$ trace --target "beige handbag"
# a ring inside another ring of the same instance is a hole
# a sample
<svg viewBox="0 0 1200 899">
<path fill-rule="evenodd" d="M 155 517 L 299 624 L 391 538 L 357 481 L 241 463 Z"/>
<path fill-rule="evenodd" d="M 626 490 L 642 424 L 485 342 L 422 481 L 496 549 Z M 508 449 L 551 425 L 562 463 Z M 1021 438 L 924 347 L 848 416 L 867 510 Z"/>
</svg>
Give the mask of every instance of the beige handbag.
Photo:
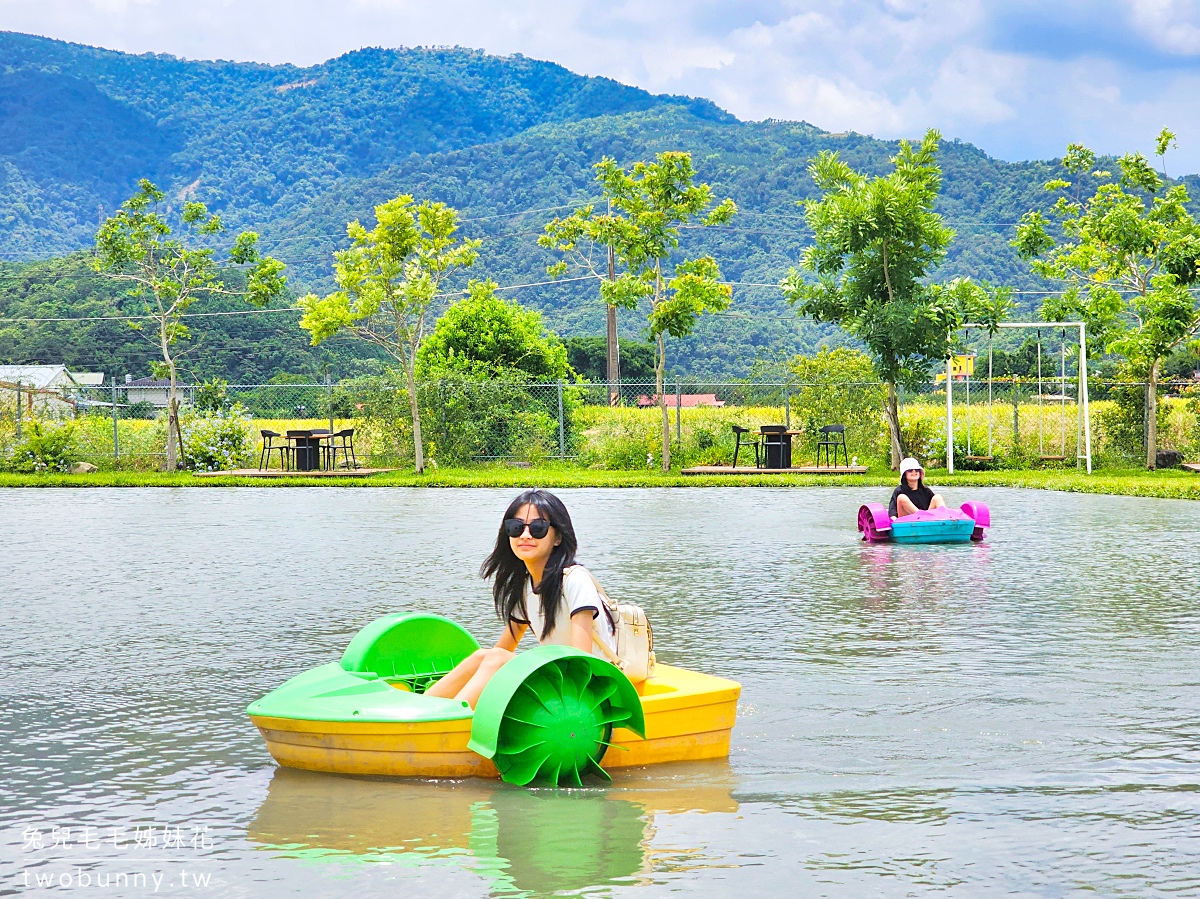
<svg viewBox="0 0 1200 899">
<path fill-rule="evenodd" d="M 643 609 L 639 605 L 617 602 L 610 597 L 595 577 L 588 571 L 604 606 L 606 613 L 614 626 L 617 650 L 615 655 L 602 636 L 597 619 L 593 621 L 593 641 L 605 657 L 617 667 L 634 683 L 644 681 L 654 676 L 655 662 L 652 628 Z M 569 573 L 570 569 L 565 569 L 564 574 Z"/>
</svg>

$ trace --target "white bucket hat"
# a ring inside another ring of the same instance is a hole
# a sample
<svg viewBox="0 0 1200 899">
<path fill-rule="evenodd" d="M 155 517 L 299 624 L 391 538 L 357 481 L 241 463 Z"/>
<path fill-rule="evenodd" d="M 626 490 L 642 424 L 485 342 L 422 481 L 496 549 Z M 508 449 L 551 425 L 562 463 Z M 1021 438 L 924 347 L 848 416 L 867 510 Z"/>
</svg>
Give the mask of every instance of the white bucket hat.
<svg viewBox="0 0 1200 899">
<path fill-rule="evenodd" d="M 912 457 L 908 457 L 901 462 L 900 469 L 900 473 L 902 477 L 909 471 L 914 470 L 923 471 L 923 467 L 918 460 Z"/>
</svg>

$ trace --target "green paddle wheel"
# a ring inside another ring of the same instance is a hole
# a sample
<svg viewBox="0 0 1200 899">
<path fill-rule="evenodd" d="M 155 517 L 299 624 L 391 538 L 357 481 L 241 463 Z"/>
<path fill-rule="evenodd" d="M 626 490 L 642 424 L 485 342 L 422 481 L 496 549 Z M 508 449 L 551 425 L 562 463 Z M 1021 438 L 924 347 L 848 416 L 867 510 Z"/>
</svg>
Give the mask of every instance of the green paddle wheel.
<svg viewBox="0 0 1200 899">
<path fill-rule="evenodd" d="M 520 786 L 535 782 L 582 786 L 582 778 L 590 773 L 608 781 L 610 777 L 599 765 L 610 744 L 613 727 L 624 727 L 644 738 L 644 723 L 641 702 L 633 685 L 621 671 L 607 661 L 567 646 L 540 646 L 520 654 L 501 668 L 486 686 L 475 709 L 469 749 L 492 760 L 504 781 Z"/>
</svg>

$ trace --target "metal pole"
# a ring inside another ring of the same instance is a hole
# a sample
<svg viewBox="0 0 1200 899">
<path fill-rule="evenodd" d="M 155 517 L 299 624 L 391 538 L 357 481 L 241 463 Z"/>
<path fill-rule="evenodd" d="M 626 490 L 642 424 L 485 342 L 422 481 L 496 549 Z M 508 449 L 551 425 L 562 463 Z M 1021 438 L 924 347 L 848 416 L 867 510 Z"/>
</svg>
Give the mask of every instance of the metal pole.
<svg viewBox="0 0 1200 899">
<path fill-rule="evenodd" d="M 1019 399 L 1018 378 L 1013 374 L 1012 381 L 1013 426 L 1013 454 L 1019 456 L 1021 452 L 1020 447 L 1019 416 Z"/>
<path fill-rule="evenodd" d="M 617 327 L 617 311 L 615 306 L 607 305 L 606 313 L 607 369 L 609 397 L 609 406 L 616 406 L 620 404 L 619 345 L 619 339 Z M 613 283 L 616 279 L 615 266 L 615 251 L 611 243 L 608 247 L 608 280 Z M 611 200 L 608 205 L 608 211 L 611 216 Z"/>
<path fill-rule="evenodd" d="M 677 380 L 676 387 L 676 441 L 678 446 L 682 447 L 681 432 L 681 391 L 680 382 Z"/>
<path fill-rule="evenodd" d="M 1060 381 L 1060 437 L 1061 455 L 1065 458 L 1065 436 L 1066 432 L 1065 427 L 1066 376 L 1065 357 L 1065 327 L 1061 332 L 1060 354 L 1061 358 Z"/>
<path fill-rule="evenodd" d="M 785 420 L 785 427 L 790 431 L 790 384 L 785 383 L 783 388 L 784 398 Z"/>
<path fill-rule="evenodd" d="M 327 368 L 326 373 L 328 408 L 329 430 L 331 434 L 334 432 L 334 416 L 333 393 L 333 387 L 330 374 Z"/>
<path fill-rule="evenodd" d="M 113 432 L 113 443 L 114 461 L 119 460 L 118 414 L 117 393 L 117 383 L 116 376 L 113 375 L 111 381 L 112 416 Z"/>
<path fill-rule="evenodd" d="M 558 433 L 559 441 L 560 459 L 565 459 L 565 430 L 564 415 L 563 392 L 563 383 L 560 379 L 557 383 L 558 423 Z"/>
<path fill-rule="evenodd" d="M 947 359 L 946 372 L 946 461 L 948 474 L 953 474 L 954 470 L 953 423 L 952 386 L 953 355 Z"/>
<path fill-rule="evenodd" d="M 22 403 L 21 391 L 22 383 L 19 375 L 16 380 L 16 398 L 15 421 L 15 441 L 20 442 L 22 433 L 21 426 L 21 401 Z"/>
<path fill-rule="evenodd" d="M 1042 377 L 1040 329 L 1037 332 L 1037 371 L 1038 391 L 1037 404 L 1039 416 L 1038 421 L 1039 451 L 1039 456 L 1044 456 L 1044 434 L 1043 407 L 1042 396 L 1043 390 Z"/>
<path fill-rule="evenodd" d="M 965 410 L 966 429 L 967 445 L 967 455 L 969 458 L 972 454 L 971 429 L 970 398 L 970 365 L 965 368 L 966 375 L 965 380 Z"/>
<path fill-rule="evenodd" d="M 1079 388 L 1082 404 L 1082 411 L 1084 430 L 1084 445 L 1087 473 L 1092 474 L 1091 439 L 1089 397 L 1089 392 L 1087 376 L 1087 361 L 1085 327 L 1081 322 L 1080 327 L 1080 369 Z"/>
<path fill-rule="evenodd" d="M 988 453 L 989 459 L 994 459 L 993 444 L 993 417 L 994 413 L 993 404 L 993 349 L 991 337 L 989 340 L 988 371 Z"/>
</svg>

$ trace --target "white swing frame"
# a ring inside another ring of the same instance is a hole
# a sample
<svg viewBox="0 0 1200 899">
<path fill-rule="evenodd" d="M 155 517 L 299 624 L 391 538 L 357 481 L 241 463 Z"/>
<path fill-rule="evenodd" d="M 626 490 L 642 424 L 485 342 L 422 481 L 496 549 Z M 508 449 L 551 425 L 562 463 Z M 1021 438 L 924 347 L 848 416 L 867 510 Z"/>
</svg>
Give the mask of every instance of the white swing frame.
<svg viewBox="0 0 1200 899">
<path fill-rule="evenodd" d="M 1083 322 L 1010 322 L 997 325 L 1001 329 L 1071 329 L 1078 328 L 1080 352 L 1078 366 L 1077 407 L 1077 439 L 1076 462 L 1085 461 L 1087 474 L 1092 474 L 1092 462 L 1089 394 L 1087 380 L 1087 355 L 1085 326 Z M 953 357 L 946 362 L 946 464 L 948 474 L 954 474 L 953 413 Z M 991 423 L 991 354 L 989 348 L 989 443 Z M 988 325 L 969 323 L 962 326 L 960 330 L 990 330 Z M 1084 452 L 1079 454 L 1078 446 L 1081 438 Z M 1065 340 L 1063 350 L 1063 362 L 1065 368 Z M 1041 425 L 1039 421 L 1039 436 L 1041 433 Z"/>
</svg>

